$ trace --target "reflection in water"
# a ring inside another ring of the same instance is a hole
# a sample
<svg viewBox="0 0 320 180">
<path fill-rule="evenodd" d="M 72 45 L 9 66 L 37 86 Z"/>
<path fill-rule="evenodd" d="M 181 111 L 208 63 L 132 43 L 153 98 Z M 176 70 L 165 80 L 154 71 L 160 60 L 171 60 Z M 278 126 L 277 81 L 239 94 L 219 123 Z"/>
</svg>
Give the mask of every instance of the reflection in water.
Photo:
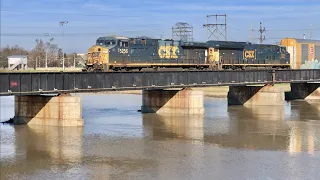
<svg viewBox="0 0 320 180">
<path fill-rule="evenodd" d="M 227 106 L 227 101 L 223 99 L 207 99 L 205 103 L 205 115 L 177 116 L 165 116 L 153 114 L 141 114 L 136 111 L 141 105 L 136 103 L 142 97 L 132 96 L 103 96 L 83 97 L 85 124 L 85 128 L 69 127 L 71 128 L 35 126 L 14 126 L 0 125 L 1 131 L 1 148 L 0 156 L 1 179 L 209 179 L 213 177 L 217 179 L 269 179 L 306 179 L 320 176 L 318 169 L 320 165 L 318 159 L 320 147 L 320 103 L 313 102 L 295 101 L 288 103 L 284 106 L 256 106 L 252 107 L 234 106 Z M 119 98 L 131 102 L 127 103 L 115 101 Z"/>
<path fill-rule="evenodd" d="M 293 126 L 290 131 L 290 144 L 288 150 L 291 154 L 295 154 L 306 150 L 309 154 L 314 155 L 315 151 L 319 151 L 320 147 L 320 134 L 319 130 L 320 126 L 320 101 L 291 101 L 291 111 L 295 116 L 290 120 L 295 120 L 289 123 Z"/>
<path fill-rule="evenodd" d="M 228 134 L 221 135 L 220 140 L 222 146 L 241 148 L 252 149 L 259 150 L 257 149 L 270 150 L 286 150 L 286 148 L 289 137 L 288 138 L 289 129 L 288 125 L 284 122 L 285 116 L 285 106 L 257 106 L 249 107 L 237 106 L 228 108 L 228 113 L 230 117 L 232 126 Z M 214 139 L 214 135 L 212 138 Z"/>
<path fill-rule="evenodd" d="M 314 101 L 295 101 L 291 102 L 291 111 L 296 114 L 296 119 L 294 120 L 301 121 L 320 120 L 320 101 L 312 100 Z"/>
<path fill-rule="evenodd" d="M 152 130 L 152 135 L 156 138 L 174 138 L 189 139 L 202 140 L 203 138 L 204 132 L 204 124 L 203 126 L 204 120 L 204 115 L 195 115 L 183 116 L 167 115 L 147 114 L 143 114 L 143 125 L 151 128 Z"/>
<path fill-rule="evenodd" d="M 75 164 L 81 163 L 83 154 L 82 151 L 82 138 L 83 128 L 79 127 L 73 127 L 63 128 L 59 127 L 39 126 L 14 126 L 15 141 L 14 139 L 15 147 L 15 158 L 6 163 L 12 164 L 10 166 L 6 166 L 1 164 L 1 168 L 3 173 L 5 173 L 0 176 L 6 177 L 7 173 L 17 172 L 30 173 L 36 173 L 35 171 L 38 169 L 52 169 L 55 165 L 66 166 L 71 166 Z M 17 174 L 10 174 L 16 176 L 20 175 L 19 173 Z"/>
<path fill-rule="evenodd" d="M 228 108 L 228 112 L 230 117 L 240 120 L 250 119 L 254 119 L 258 121 L 276 121 L 280 122 L 280 121 L 284 120 L 285 112 L 285 107 L 283 106 L 254 106 L 250 107 L 238 106 L 231 107 L 233 106 L 229 107 Z"/>
<path fill-rule="evenodd" d="M 213 120 L 215 122 L 207 121 L 204 116 L 164 116 L 152 114 L 147 114 L 143 115 L 143 124 L 147 130 L 150 130 L 149 134 L 156 139 L 177 138 L 191 140 L 201 140 L 205 143 L 214 144 L 221 147 L 225 147 L 258 150 L 278 150 L 292 152 L 290 153 L 301 152 L 302 147 L 308 152 L 312 154 L 315 150 L 319 150 L 319 145 L 316 149 L 316 144 L 320 144 L 315 136 L 315 131 L 311 128 L 316 124 L 320 125 L 317 121 L 307 127 L 301 122 L 291 121 L 291 116 L 287 114 L 284 106 L 258 106 L 254 107 L 232 106 L 228 108 L 228 113 L 229 119 L 217 120 Z M 301 138 L 305 138 L 304 145 L 301 141 Z"/>
</svg>

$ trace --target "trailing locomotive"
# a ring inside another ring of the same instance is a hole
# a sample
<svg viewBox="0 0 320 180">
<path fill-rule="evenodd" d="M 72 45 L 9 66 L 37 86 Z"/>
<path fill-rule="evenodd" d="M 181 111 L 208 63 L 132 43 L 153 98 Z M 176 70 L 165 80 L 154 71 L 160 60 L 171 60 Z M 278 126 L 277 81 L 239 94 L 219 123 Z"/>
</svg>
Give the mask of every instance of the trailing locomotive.
<svg viewBox="0 0 320 180">
<path fill-rule="evenodd" d="M 96 45 L 92 46 L 88 51 L 88 60 L 86 63 L 85 71 L 105 71 L 112 70 L 116 71 L 121 70 L 128 70 L 136 69 L 140 70 L 144 68 L 152 68 L 156 70 L 160 68 L 207 69 L 235 69 L 262 68 L 281 68 L 286 69 L 290 68 L 290 56 L 285 47 L 274 45 L 268 45 L 252 44 L 245 42 L 219 41 L 195 42 L 185 42 L 168 39 L 163 40 L 144 37 L 133 38 L 108 36 L 110 37 L 99 37 L 96 41 Z"/>
</svg>

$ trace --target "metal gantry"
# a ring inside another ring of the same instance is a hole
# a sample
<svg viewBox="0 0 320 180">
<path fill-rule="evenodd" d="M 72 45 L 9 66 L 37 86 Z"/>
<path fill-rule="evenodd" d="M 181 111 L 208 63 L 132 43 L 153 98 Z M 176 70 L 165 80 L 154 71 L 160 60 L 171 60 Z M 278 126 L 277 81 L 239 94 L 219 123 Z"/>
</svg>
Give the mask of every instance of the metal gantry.
<svg viewBox="0 0 320 180">
<path fill-rule="evenodd" d="M 206 24 L 205 24 L 202 26 L 206 28 L 206 32 L 207 40 L 211 40 L 209 39 L 215 34 L 216 41 L 217 40 L 219 40 L 219 37 L 222 36 L 223 36 L 225 41 L 227 41 L 227 15 L 225 14 L 221 15 L 217 14 L 215 15 L 207 15 L 206 18 Z M 212 23 L 212 20 L 215 16 L 215 23 Z M 221 24 L 219 20 L 220 19 L 221 19 L 222 18 L 224 19 Z"/>
<path fill-rule="evenodd" d="M 175 40 L 179 40 L 187 42 L 193 41 L 193 26 L 192 26 L 187 23 L 183 22 L 177 22 L 172 28 L 172 38 Z"/>
</svg>

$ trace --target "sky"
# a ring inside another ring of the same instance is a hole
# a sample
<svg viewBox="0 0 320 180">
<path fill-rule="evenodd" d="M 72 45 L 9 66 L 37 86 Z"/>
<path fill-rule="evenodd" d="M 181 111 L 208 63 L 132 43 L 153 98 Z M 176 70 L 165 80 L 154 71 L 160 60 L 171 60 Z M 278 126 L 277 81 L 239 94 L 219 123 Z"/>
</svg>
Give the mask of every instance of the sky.
<svg viewBox="0 0 320 180">
<path fill-rule="evenodd" d="M 147 36 L 157 38 L 172 38 L 172 27 L 178 22 L 186 22 L 193 26 L 193 32 L 195 41 L 206 41 L 206 30 L 203 26 L 206 22 L 206 16 L 214 14 L 227 14 L 227 39 L 231 41 L 250 41 L 250 34 L 252 34 L 254 43 L 258 43 L 259 32 L 258 31 L 260 21 L 266 30 L 264 33 L 266 39 L 264 43 L 277 43 L 283 38 L 291 37 L 298 38 L 303 38 L 303 34 L 306 34 L 306 38 L 310 38 L 310 24 L 312 31 L 312 39 L 316 39 L 320 40 L 320 1 L 318 0 L 242 0 L 163 0 L 159 1 L 153 0 L 52 0 L 1 0 L 1 47 L 8 45 L 19 45 L 27 49 L 32 49 L 35 44 L 35 39 L 48 39 L 42 34 L 49 33 L 51 38 L 55 38 L 53 42 L 57 44 L 67 52 L 85 53 L 94 44 L 96 39 L 101 36 L 115 35 L 132 37 L 141 36 Z M 64 27 L 59 25 L 59 21 L 69 21 Z M 215 19 L 211 19 L 208 23 L 215 23 Z M 223 19 L 219 19 L 218 23 L 222 23 Z M 254 32 L 250 31 L 252 25 Z"/>
</svg>

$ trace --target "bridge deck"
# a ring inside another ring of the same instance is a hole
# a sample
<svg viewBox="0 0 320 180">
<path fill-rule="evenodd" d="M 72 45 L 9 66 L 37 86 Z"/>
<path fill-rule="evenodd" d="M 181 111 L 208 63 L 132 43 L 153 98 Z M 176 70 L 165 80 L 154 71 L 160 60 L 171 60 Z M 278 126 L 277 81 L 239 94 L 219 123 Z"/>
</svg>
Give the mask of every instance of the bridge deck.
<svg viewBox="0 0 320 180">
<path fill-rule="evenodd" d="M 67 92 L 74 93 L 78 92 L 107 91 L 123 90 L 142 89 L 151 89 L 174 88 L 192 87 L 215 86 L 224 85 L 228 86 L 241 85 L 264 84 L 269 83 L 306 82 L 320 82 L 320 70 L 282 70 L 271 72 L 273 71 L 261 70 L 252 70 L 248 71 L 175 71 L 153 72 L 12 72 L 0 73 L 0 96 L 17 95 L 46 94 Z"/>
</svg>

